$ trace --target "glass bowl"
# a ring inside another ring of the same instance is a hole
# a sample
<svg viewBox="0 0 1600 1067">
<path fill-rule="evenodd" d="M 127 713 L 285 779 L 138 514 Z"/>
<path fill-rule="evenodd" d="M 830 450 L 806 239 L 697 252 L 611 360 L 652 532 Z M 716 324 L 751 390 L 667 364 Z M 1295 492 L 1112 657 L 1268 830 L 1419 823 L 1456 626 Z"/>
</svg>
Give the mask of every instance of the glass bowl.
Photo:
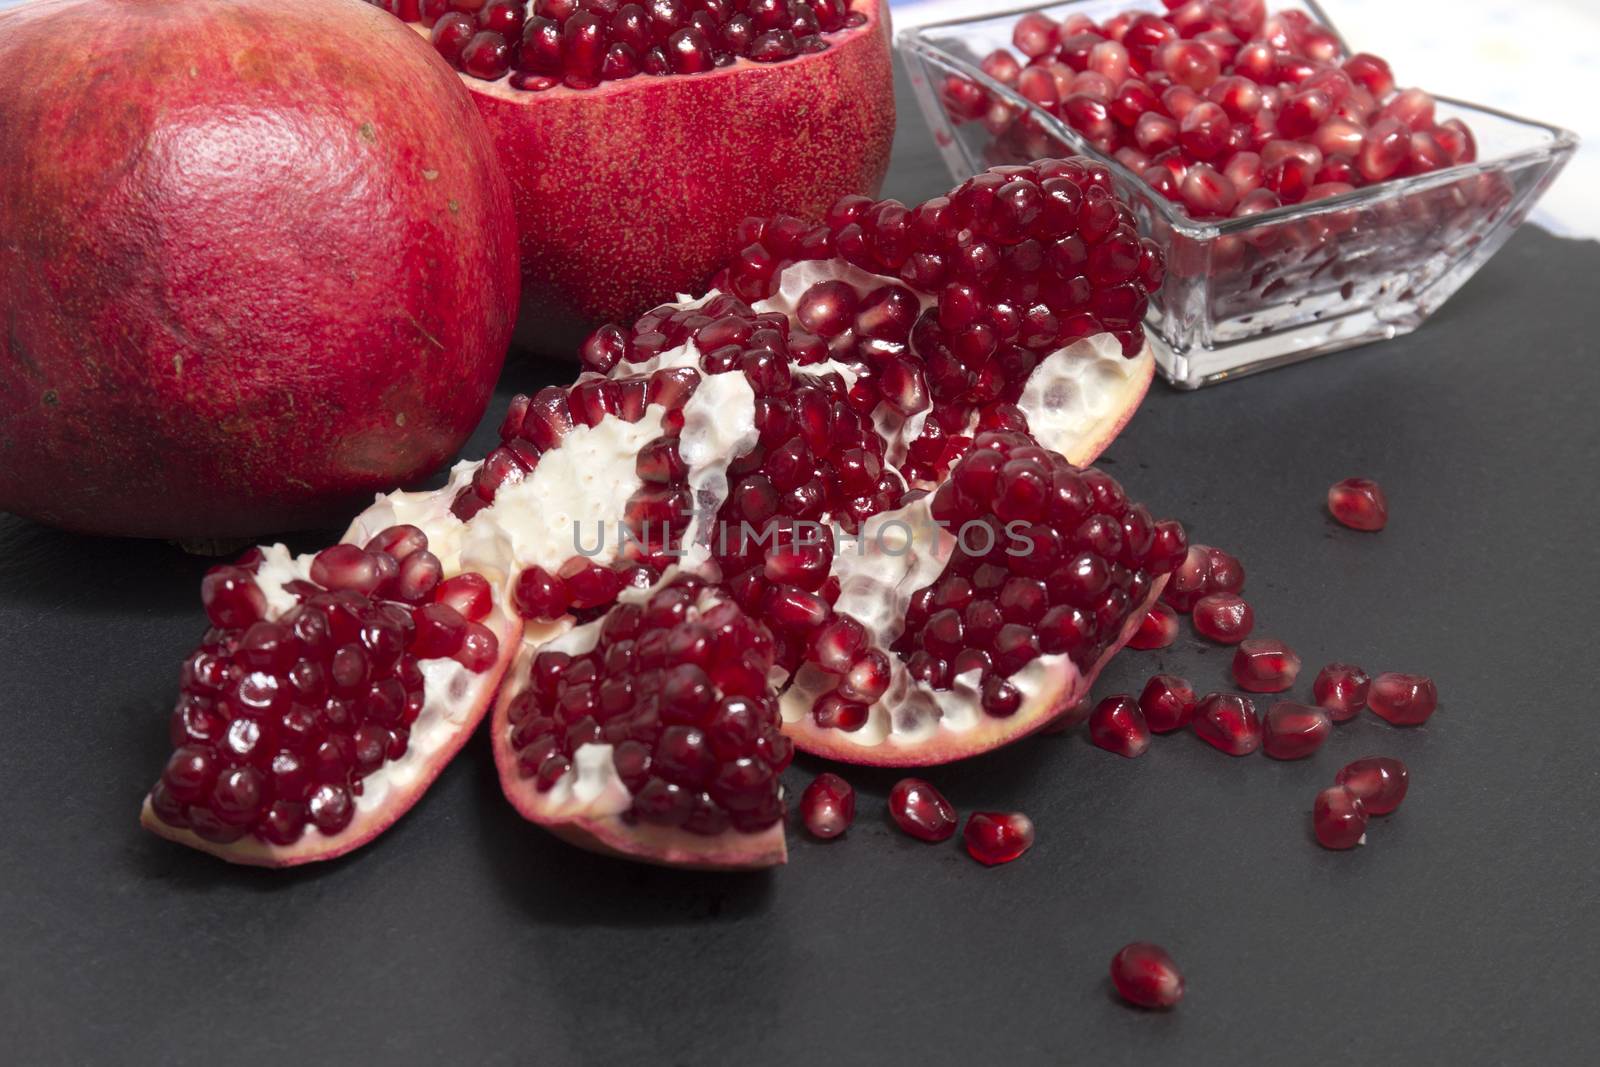
<svg viewBox="0 0 1600 1067">
<path fill-rule="evenodd" d="M 1578 138 L 1569 131 L 1449 98 L 1436 98 L 1439 121 L 1457 117 L 1469 125 L 1477 145 L 1477 161 L 1363 187 L 1349 193 L 1240 218 L 1197 221 L 1113 158 L 1100 154 L 1066 123 L 983 73 L 979 61 L 996 48 L 1012 49 L 1012 30 L 1020 15 L 1039 10 L 1058 20 L 1076 11 L 1099 21 L 1131 8 L 1165 13 L 1154 0 L 1078 0 L 910 28 L 896 38 L 941 155 L 958 182 L 991 166 L 1061 155 L 1089 155 L 1105 162 L 1145 233 L 1162 244 L 1168 259 L 1167 280 L 1152 298 L 1147 324 L 1162 375 L 1179 388 L 1192 388 L 1412 331 L 1466 281 L 1509 237 L 1574 152 Z M 976 83 L 990 95 L 986 116 L 962 121 L 946 105 L 945 88 L 952 77 Z M 1310 2 L 1268 3 L 1270 12 L 1297 7 L 1337 34 L 1323 12 Z"/>
</svg>

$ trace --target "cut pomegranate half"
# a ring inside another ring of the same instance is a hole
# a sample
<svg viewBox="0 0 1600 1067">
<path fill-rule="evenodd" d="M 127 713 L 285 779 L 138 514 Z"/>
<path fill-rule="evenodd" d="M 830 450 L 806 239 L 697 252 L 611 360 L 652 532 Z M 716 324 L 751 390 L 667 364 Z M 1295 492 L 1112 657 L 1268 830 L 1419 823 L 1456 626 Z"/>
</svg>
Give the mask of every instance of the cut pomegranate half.
<svg viewBox="0 0 1600 1067">
<path fill-rule="evenodd" d="M 520 815 L 586 849 L 664 865 L 711 869 L 759 868 L 785 863 L 781 774 L 793 758 L 793 744 L 783 735 L 768 680 L 775 646 L 768 630 L 699 579 L 680 575 L 653 592 L 627 591 L 603 617 L 550 639 L 552 628 L 531 628 L 495 706 L 491 737 L 502 790 Z"/>
<path fill-rule="evenodd" d="M 340 856 L 382 832 L 416 802 L 481 721 L 516 645 L 522 624 L 488 596 L 459 596 L 476 573 L 441 583 L 443 566 L 420 528 L 400 524 L 383 530 L 363 546 L 345 542 L 313 555 L 292 556 L 281 544 L 252 551 L 237 565 L 214 568 L 202 584 L 202 598 L 213 626 L 183 666 L 180 697 L 169 726 L 176 749 L 143 806 L 142 825 L 164 837 L 243 865 L 288 866 Z"/>
</svg>

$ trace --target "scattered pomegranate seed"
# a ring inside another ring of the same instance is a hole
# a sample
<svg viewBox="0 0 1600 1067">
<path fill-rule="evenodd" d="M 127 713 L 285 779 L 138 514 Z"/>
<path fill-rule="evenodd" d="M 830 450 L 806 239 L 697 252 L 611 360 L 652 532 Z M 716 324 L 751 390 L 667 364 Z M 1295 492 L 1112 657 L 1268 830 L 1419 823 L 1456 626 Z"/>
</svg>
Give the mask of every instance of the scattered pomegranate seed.
<svg viewBox="0 0 1600 1067">
<path fill-rule="evenodd" d="M 1005 864 L 1018 858 L 1033 845 L 1035 837 L 1034 827 L 1030 819 L 1022 813 L 976 812 L 969 817 L 963 832 L 963 839 L 969 854 L 986 866 Z"/>
<path fill-rule="evenodd" d="M 1373 480 L 1361 478 L 1349 478 L 1334 484 L 1328 491 L 1327 500 L 1329 510 L 1333 517 L 1345 526 L 1362 531 L 1378 531 L 1385 527 L 1388 516 L 1387 501 L 1382 488 Z"/>
<path fill-rule="evenodd" d="M 1253 629 L 1254 622 L 1253 611 L 1247 602 L 1234 593 L 1212 593 L 1203 597 L 1193 606 L 1192 621 L 1196 632 L 1207 639 L 1224 644 L 1236 644 L 1243 640 Z"/>
<path fill-rule="evenodd" d="M 1150 730 L 1159 733 L 1173 732 L 1187 726 L 1192 719 L 1198 702 L 1194 690 L 1188 681 L 1180 677 L 1167 674 L 1156 674 L 1148 680 L 1139 699 L 1139 707 Z"/>
<path fill-rule="evenodd" d="M 1273 639 L 1248 639 L 1239 644 L 1232 663 L 1233 676 L 1240 687 L 1251 692 L 1282 692 L 1292 688 L 1301 667 L 1301 658 L 1284 642 Z"/>
<path fill-rule="evenodd" d="M 1178 625 L 1175 612 L 1165 604 L 1157 603 L 1147 612 L 1133 636 L 1128 642 L 1127 647 L 1136 650 L 1154 650 L 1169 647 L 1176 640 Z"/>
<path fill-rule="evenodd" d="M 1313 810 L 1313 826 L 1316 839 L 1326 848 L 1337 850 L 1351 849 L 1363 843 L 1368 820 L 1362 801 L 1343 785 L 1335 785 L 1320 792 L 1316 798 Z"/>
<path fill-rule="evenodd" d="M 1183 998 L 1185 985 L 1183 976 L 1169 954 L 1161 947 L 1150 943 L 1136 942 L 1124 946 L 1111 960 L 1110 971 L 1114 987 L 1124 999 L 1137 1006 L 1150 1009 L 1166 1009 L 1174 1006 Z"/>
<path fill-rule="evenodd" d="M 1313 684 L 1313 697 L 1319 706 L 1327 710 L 1334 723 L 1349 721 L 1357 716 L 1366 703 L 1370 686 L 1370 677 L 1359 667 L 1341 663 L 1333 663 L 1324 667 L 1319 673 Z"/>
<path fill-rule="evenodd" d="M 1398 809 L 1405 797 L 1408 787 L 1408 769 L 1401 760 L 1385 757 L 1367 757 L 1352 762 L 1339 771 L 1335 781 L 1360 800 L 1366 813 L 1370 815 L 1386 815 Z"/>
<path fill-rule="evenodd" d="M 1305 758 L 1321 747 L 1331 731 L 1331 720 L 1325 709 L 1285 701 L 1272 704 L 1263 720 L 1262 735 L 1262 748 L 1266 755 L 1275 759 L 1290 760 Z"/>
<path fill-rule="evenodd" d="M 1150 746 L 1150 730 L 1138 703 L 1129 695 L 1115 695 L 1100 701 L 1089 716 L 1089 739 L 1098 747 L 1125 757 L 1132 758 L 1143 754 Z"/>
<path fill-rule="evenodd" d="M 801 814 L 807 830 L 814 836 L 821 839 L 832 839 L 845 833 L 855 816 L 855 792 L 848 782 L 836 774 L 824 772 L 810 783 L 801 797 Z"/>
<path fill-rule="evenodd" d="M 1367 706 L 1392 725 L 1403 726 L 1419 725 L 1427 721 L 1437 708 L 1437 693 L 1433 680 L 1426 676 L 1387 672 L 1379 675 L 1372 682 L 1367 698 Z"/>
<path fill-rule="evenodd" d="M 1218 750 L 1233 756 L 1244 756 L 1254 752 L 1261 746 L 1262 728 L 1253 702 L 1247 698 L 1233 694 L 1211 693 L 1202 699 L 1196 707 L 1192 724 L 1195 733 Z"/>
<path fill-rule="evenodd" d="M 954 808 L 938 790 L 925 780 L 914 778 L 905 778 L 896 783 L 889 796 L 888 807 L 892 818 L 904 832 L 923 841 L 932 843 L 947 840 L 953 835 L 957 826 L 957 816 Z"/>
</svg>

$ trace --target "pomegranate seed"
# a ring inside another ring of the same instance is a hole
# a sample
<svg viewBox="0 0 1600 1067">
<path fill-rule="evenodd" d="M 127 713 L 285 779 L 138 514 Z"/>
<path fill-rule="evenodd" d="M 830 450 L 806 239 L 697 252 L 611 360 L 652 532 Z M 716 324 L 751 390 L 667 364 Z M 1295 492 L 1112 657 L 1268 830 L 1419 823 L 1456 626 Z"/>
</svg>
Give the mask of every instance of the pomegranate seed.
<svg viewBox="0 0 1600 1067">
<path fill-rule="evenodd" d="M 1233 756 L 1244 756 L 1252 753 L 1260 747 L 1262 736 L 1261 725 L 1253 702 L 1244 697 L 1231 694 L 1212 693 L 1203 698 L 1195 709 L 1192 724 L 1195 733 L 1218 750 Z"/>
<path fill-rule="evenodd" d="M 1088 722 L 1089 736 L 1092 743 L 1101 748 L 1125 757 L 1132 758 L 1143 754 L 1150 745 L 1150 730 L 1138 703 L 1129 695 L 1116 695 L 1102 699 L 1091 712 Z"/>
<path fill-rule="evenodd" d="M 1148 1009 L 1167 1009 L 1176 1005 L 1184 996 L 1184 979 L 1176 964 L 1164 949 L 1151 943 L 1135 942 L 1125 946 L 1113 957 L 1110 967 L 1111 978 L 1118 993 L 1131 1004 Z"/>
<path fill-rule="evenodd" d="M 1237 685 L 1250 692 L 1281 692 L 1292 688 L 1302 664 L 1300 658 L 1286 643 L 1272 639 L 1248 639 L 1239 644 L 1232 663 L 1232 672 Z"/>
<path fill-rule="evenodd" d="M 1367 815 L 1387 815 L 1398 809 L 1405 797 L 1408 787 L 1408 769 L 1401 760 L 1384 757 L 1367 757 L 1352 762 L 1341 769 L 1336 777 L 1336 783 L 1342 786 L 1358 799 Z"/>
<path fill-rule="evenodd" d="M 1328 508 L 1334 518 L 1347 527 L 1363 531 L 1379 531 L 1387 524 L 1387 502 L 1382 488 L 1373 480 L 1361 478 L 1348 478 L 1330 486 L 1327 497 Z"/>
<path fill-rule="evenodd" d="M 469 621 L 479 622 L 486 618 L 492 609 L 493 603 L 491 588 L 487 580 L 479 574 L 468 572 L 441 582 L 434 590 L 434 600 L 452 607 Z"/>
<path fill-rule="evenodd" d="M 1127 647 L 1137 650 L 1152 650 L 1165 648 L 1173 644 L 1176 639 L 1178 628 L 1176 615 L 1171 608 L 1164 604 L 1158 603 L 1153 605 L 1143 618 L 1138 628 L 1128 642 Z"/>
<path fill-rule="evenodd" d="M 1212 593 L 1201 598 L 1194 606 L 1192 620 L 1196 632 L 1207 639 L 1224 644 L 1238 644 L 1252 631 L 1254 622 L 1253 612 L 1249 604 L 1234 593 Z"/>
<path fill-rule="evenodd" d="M 1333 722 L 1338 723 L 1355 718 L 1366 704 L 1370 685 L 1370 677 L 1360 667 L 1339 663 L 1332 663 L 1323 668 L 1314 681 L 1313 696 L 1318 705 L 1327 710 Z"/>
<path fill-rule="evenodd" d="M 1214 547 L 1204 546 L 1209 564 L 1206 591 L 1210 593 L 1239 593 L 1245 584 L 1245 573 L 1241 562 L 1235 557 L 1223 550 Z"/>
<path fill-rule="evenodd" d="M 1319 749 L 1331 731 L 1331 721 L 1325 709 L 1288 702 L 1278 702 L 1271 706 L 1263 720 L 1262 737 L 1262 749 L 1270 757 L 1282 760 L 1300 759 L 1310 755 Z"/>
<path fill-rule="evenodd" d="M 821 839 L 831 839 L 839 836 L 847 830 L 855 816 L 855 794 L 853 788 L 844 779 L 833 773 L 824 772 L 811 782 L 802 795 L 801 804 L 802 817 L 807 830 L 814 836 Z"/>
<path fill-rule="evenodd" d="M 223 566 L 214 568 L 206 574 L 201 586 L 201 599 L 207 615 L 213 625 L 223 629 L 242 629 L 265 616 L 267 607 L 266 597 L 249 573 L 238 567 Z"/>
<path fill-rule="evenodd" d="M 895 784 L 889 796 L 888 807 L 891 817 L 904 832 L 925 842 L 934 843 L 949 839 L 954 833 L 957 826 L 956 812 L 947 799 L 928 782 L 915 778 L 905 778 Z"/>
<path fill-rule="evenodd" d="M 1437 708 L 1437 693 L 1433 680 L 1426 676 L 1388 672 L 1379 674 L 1372 682 L 1367 697 L 1367 706 L 1392 725 L 1403 726 L 1419 725 L 1426 722 Z"/>
<path fill-rule="evenodd" d="M 1192 719 L 1197 705 L 1197 698 L 1191 685 L 1183 678 L 1167 674 L 1156 674 L 1148 680 L 1139 699 L 1139 708 L 1149 729 L 1158 733 L 1172 732 L 1187 726 Z"/>
<path fill-rule="evenodd" d="M 1034 826 L 1029 818 L 1021 813 L 975 812 L 969 818 L 963 831 L 963 839 L 969 854 L 987 867 L 1008 863 L 1018 858 L 1033 845 L 1035 836 Z"/>
<path fill-rule="evenodd" d="M 1368 820 L 1362 801 L 1343 785 L 1335 785 L 1320 792 L 1315 799 L 1313 811 L 1313 829 L 1318 842 L 1325 848 L 1336 850 L 1347 850 L 1363 844 Z"/>
<path fill-rule="evenodd" d="M 538 620 L 554 620 L 567 613 L 572 604 L 564 582 L 537 565 L 522 570 L 512 590 L 512 605 L 523 618 Z"/>
</svg>

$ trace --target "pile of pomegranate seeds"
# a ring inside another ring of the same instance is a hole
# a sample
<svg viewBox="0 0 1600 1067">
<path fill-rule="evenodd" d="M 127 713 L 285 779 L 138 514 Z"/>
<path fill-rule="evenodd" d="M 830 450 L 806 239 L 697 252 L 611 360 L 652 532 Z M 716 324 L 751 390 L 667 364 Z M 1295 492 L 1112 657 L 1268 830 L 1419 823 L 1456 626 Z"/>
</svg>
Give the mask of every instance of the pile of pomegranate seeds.
<svg viewBox="0 0 1600 1067">
<path fill-rule="evenodd" d="M 487 582 L 474 573 L 440 584 L 440 567 L 421 529 L 398 525 L 380 533 L 365 546 L 337 544 L 314 557 L 308 580 L 290 580 L 283 587 L 298 603 L 270 619 L 267 598 L 257 581 L 263 555 L 254 549 L 236 564 L 212 569 L 202 584 L 202 601 L 213 625 L 182 669 L 179 699 L 169 726 L 175 750 L 149 798 L 153 812 L 162 822 L 220 844 L 251 836 L 273 845 L 295 844 L 309 825 L 330 836 L 350 825 L 364 778 L 408 753 L 411 729 L 427 702 L 421 661 L 450 658 L 479 673 L 498 660 L 498 640 L 481 622 L 491 610 Z"/>
<path fill-rule="evenodd" d="M 1388 512 L 1386 496 L 1377 482 L 1363 478 L 1347 478 L 1331 486 L 1327 496 L 1328 509 L 1335 519 L 1349 528 L 1371 532 L 1383 529 L 1387 524 Z"/>
<path fill-rule="evenodd" d="M 1241 216 L 1336 195 L 1392 178 L 1421 174 L 1476 159 L 1471 131 L 1459 119 L 1437 120 L 1433 98 L 1418 89 L 1398 90 L 1388 64 L 1369 53 L 1345 56 L 1334 33 L 1297 9 L 1268 14 L 1263 0 L 1166 0 L 1167 16 L 1130 10 L 1099 24 L 1079 13 L 1058 23 L 1040 12 L 1019 19 L 1012 39 L 1023 60 L 1002 48 L 982 61 L 983 72 L 1074 128 L 1097 149 L 1141 175 L 1151 187 L 1198 218 Z M 1025 135 L 1030 122 L 967 78 L 951 75 L 942 89 L 946 107 L 957 121 L 983 119 L 995 134 Z"/>
<path fill-rule="evenodd" d="M 925 780 L 908 777 L 899 781 L 893 786 L 888 801 L 888 810 L 892 819 L 901 830 L 911 836 L 928 843 L 935 843 L 947 840 L 953 835 L 957 826 L 957 817 L 954 807 L 937 789 Z"/>
<path fill-rule="evenodd" d="M 508 709 L 519 774 L 547 793 L 571 771 L 583 745 L 609 745 L 615 772 L 632 797 L 631 817 L 650 825 L 676 827 L 701 835 L 765 829 L 783 818 L 784 809 L 778 777 L 793 759 L 793 744 L 779 732 L 779 715 L 767 681 L 773 662 L 773 641 L 767 630 L 729 601 L 716 599 L 699 580 L 685 577 L 655 592 L 646 602 L 619 602 L 597 624 L 600 638 L 592 649 L 579 655 L 550 649 L 539 653 L 531 663 L 528 687 Z"/>
<path fill-rule="evenodd" d="M 853 788 L 841 777 L 830 772 L 823 772 L 804 791 L 800 804 L 802 819 L 807 830 L 815 837 L 826 840 L 838 837 L 848 829 L 855 816 L 855 794 Z"/>
<path fill-rule="evenodd" d="M 1242 563 L 1235 557 L 1220 549 L 1206 545 L 1196 544 L 1190 546 L 1181 564 L 1173 573 L 1162 595 L 1163 602 L 1181 613 L 1191 613 L 1199 600 L 1210 594 L 1225 593 L 1238 594 L 1245 584 L 1245 573 Z"/>
<path fill-rule="evenodd" d="M 1111 961 L 1110 972 L 1114 987 L 1124 999 L 1137 1006 L 1152 1009 L 1172 1008 L 1182 999 L 1184 992 L 1184 977 L 1169 954 L 1156 944 L 1136 942 L 1123 947 Z"/>
<path fill-rule="evenodd" d="M 1027 816 L 1021 813 L 978 812 L 971 814 L 963 831 L 963 840 L 970 855 L 987 867 L 1008 863 L 1018 858 L 1033 845 L 1035 837 L 1034 825 Z"/>
<path fill-rule="evenodd" d="M 455 68 L 475 78 L 492 81 L 509 75 L 511 87 L 536 92 L 561 86 L 581 90 L 642 74 L 658 76 L 693 74 L 731 65 L 742 58 L 769 64 L 829 48 L 828 34 L 865 24 L 865 16 L 849 9 L 848 0 L 647 0 L 641 4 L 607 0 L 367 0 L 408 22 L 430 27 L 433 46 Z"/>
</svg>

